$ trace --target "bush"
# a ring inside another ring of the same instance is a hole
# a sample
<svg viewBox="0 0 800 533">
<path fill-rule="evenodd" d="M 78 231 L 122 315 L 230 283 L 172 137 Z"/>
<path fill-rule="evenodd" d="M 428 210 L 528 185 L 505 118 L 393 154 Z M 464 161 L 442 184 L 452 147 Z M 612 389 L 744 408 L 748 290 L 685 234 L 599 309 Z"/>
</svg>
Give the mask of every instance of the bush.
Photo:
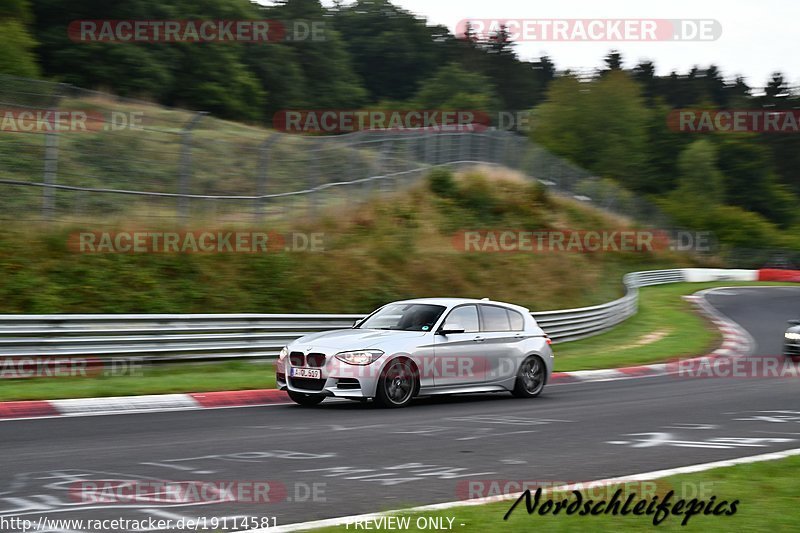
<svg viewBox="0 0 800 533">
<path fill-rule="evenodd" d="M 430 172 L 428 177 L 430 190 L 440 197 L 446 197 L 451 196 L 456 188 L 454 177 L 452 171 L 446 168 L 436 168 Z"/>
</svg>

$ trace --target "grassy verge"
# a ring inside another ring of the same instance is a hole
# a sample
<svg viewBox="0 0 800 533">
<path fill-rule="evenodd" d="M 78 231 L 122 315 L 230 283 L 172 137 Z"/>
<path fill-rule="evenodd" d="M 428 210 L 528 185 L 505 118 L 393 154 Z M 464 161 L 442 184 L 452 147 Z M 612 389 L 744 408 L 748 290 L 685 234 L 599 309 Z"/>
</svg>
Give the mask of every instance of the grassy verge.
<svg viewBox="0 0 800 533">
<path fill-rule="evenodd" d="M 273 362 L 248 362 L 232 361 L 222 363 L 159 367 L 145 367 L 134 373 L 139 375 L 86 377 L 80 378 L 62 377 L 15 380 L 2 380 L 0 387 L 0 401 L 96 397 L 196 392 L 274 388 L 276 383 Z"/>
<path fill-rule="evenodd" d="M 800 475 L 800 456 L 787 459 L 721 468 L 694 474 L 673 476 L 658 481 L 657 486 L 673 488 L 676 495 L 672 501 L 683 497 L 688 501 L 697 493 L 700 500 L 709 501 L 712 495 L 716 496 L 715 502 L 740 500 L 735 513 L 731 516 L 695 515 L 689 519 L 686 526 L 680 525 L 684 517 L 670 515 L 657 526 L 656 531 L 796 531 L 800 513 L 796 481 Z M 583 531 L 654 531 L 653 516 L 618 516 L 606 515 L 592 516 L 537 514 L 528 515 L 522 501 L 506 522 L 503 517 L 512 505 L 511 500 L 478 506 L 458 507 L 430 513 L 397 513 L 411 518 L 409 531 L 418 531 L 417 519 L 423 517 L 441 517 L 446 525 L 449 518 L 453 518 L 453 529 L 457 531 L 550 532 Z M 317 532 L 341 532 L 354 530 L 352 525 L 313 530 Z M 541 503 L 548 499 L 544 494 Z"/>
<path fill-rule="evenodd" d="M 669 358 L 683 356 L 700 356 L 712 351 L 720 341 L 720 335 L 717 329 L 694 310 L 693 306 L 680 297 L 708 288 L 726 286 L 787 285 L 783 283 L 727 282 L 681 283 L 642 288 L 640 292 L 639 313 L 607 333 L 582 340 L 555 346 L 557 371 L 568 371 L 620 367 L 664 361 Z"/>
</svg>

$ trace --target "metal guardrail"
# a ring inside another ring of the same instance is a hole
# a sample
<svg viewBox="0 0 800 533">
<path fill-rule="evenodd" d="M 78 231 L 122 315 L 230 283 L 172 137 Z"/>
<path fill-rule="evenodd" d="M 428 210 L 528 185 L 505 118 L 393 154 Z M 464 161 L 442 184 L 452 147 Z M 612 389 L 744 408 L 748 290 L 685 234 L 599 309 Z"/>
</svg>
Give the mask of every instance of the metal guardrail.
<svg viewBox="0 0 800 533">
<path fill-rule="evenodd" d="M 349 328 L 364 315 L 350 314 L 269 314 L 85 315 L 0 315 L 0 356 L 33 358 L 50 357 L 82 357 L 102 359 L 135 359 L 150 362 L 182 362 L 275 357 L 283 346 L 304 335 L 318 331 Z M 629 273 L 622 279 L 627 292 L 623 297 L 604 304 L 580 308 L 531 313 L 542 328 L 557 342 L 565 342 L 584 338 L 607 331 L 636 313 L 639 287 L 685 280 L 683 270 L 678 269 Z"/>
<path fill-rule="evenodd" d="M 685 281 L 683 270 L 678 269 L 628 273 L 623 279 L 626 290 L 626 294 L 621 298 L 607 303 L 594 306 L 572 309 L 531 313 L 545 332 L 553 338 L 554 342 L 566 342 L 581 339 L 607 331 L 636 313 L 638 306 L 638 288 L 644 286 Z"/>
</svg>

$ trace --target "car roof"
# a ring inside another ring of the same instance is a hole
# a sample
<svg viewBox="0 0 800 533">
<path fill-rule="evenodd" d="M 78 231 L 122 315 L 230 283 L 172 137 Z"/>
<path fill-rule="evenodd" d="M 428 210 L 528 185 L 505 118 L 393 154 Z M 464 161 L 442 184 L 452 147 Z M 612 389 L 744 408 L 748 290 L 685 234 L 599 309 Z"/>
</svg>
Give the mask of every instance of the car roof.
<svg viewBox="0 0 800 533">
<path fill-rule="evenodd" d="M 440 305 L 448 307 L 452 307 L 461 304 L 471 303 L 476 304 L 493 304 L 511 308 L 523 312 L 531 312 L 527 308 L 518 305 L 486 299 L 447 297 L 437 297 L 433 298 L 420 298 L 397 301 L 392 303 L 416 303 L 423 304 Z"/>
</svg>

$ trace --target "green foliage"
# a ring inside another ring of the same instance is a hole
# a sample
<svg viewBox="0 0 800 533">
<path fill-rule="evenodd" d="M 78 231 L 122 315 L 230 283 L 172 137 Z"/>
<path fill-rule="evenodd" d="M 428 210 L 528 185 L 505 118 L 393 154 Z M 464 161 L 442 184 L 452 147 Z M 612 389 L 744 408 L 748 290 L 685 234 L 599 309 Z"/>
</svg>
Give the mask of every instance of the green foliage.
<svg viewBox="0 0 800 533">
<path fill-rule="evenodd" d="M 795 219 L 797 200 L 786 186 L 779 183 L 774 172 L 769 151 L 766 147 L 755 143 L 752 139 L 737 137 L 725 137 L 720 144 L 719 159 L 719 167 L 725 175 L 725 183 L 726 203 L 759 213 L 783 227 L 788 227 Z"/>
<path fill-rule="evenodd" d="M 637 84 L 625 72 L 613 71 L 594 81 L 582 82 L 571 76 L 561 77 L 552 83 L 545 103 L 537 108 L 536 127 L 532 133 L 533 139 L 559 155 L 565 157 L 602 176 L 614 178 L 637 192 L 644 188 L 643 181 L 647 175 L 647 127 L 650 116 Z"/>
<path fill-rule="evenodd" d="M 98 313 L 285 312 L 364 312 L 393 299 L 441 295 L 444 290 L 455 296 L 486 296 L 518 302 L 538 308 L 553 308 L 603 302 L 618 294 L 618 280 L 624 271 L 684 262 L 688 259 L 666 252 L 657 257 L 641 255 L 632 260 L 620 253 L 574 255 L 465 253 L 453 242 L 460 230 L 488 228 L 547 229 L 555 218 L 567 227 L 577 227 L 590 215 L 582 204 L 555 202 L 536 184 L 473 174 L 454 177 L 451 197 L 436 196 L 427 186 L 400 193 L 344 213 L 334 209 L 322 215 L 320 224 L 300 226 L 282 231 L 324 232 L 325 252 L 281 252 L 262 254 L 80 254 L 66 247 L 70 234 L 82 228 L 44 229 L 7 224 L 0 231 L 0 312 L 19 313 L 94 312 Z M 596 225 L 613 225 L 594 211 Z M 568 289 L 562 284 L 565 273 L 571 279 Z M 104 228 L 111 232 L 118 226 L 106 224 Z"/>
<path fill-rule="evenodd" d="M 666 122 L 671 110 L 688 107 L 796 110 L 800 104 L 782 72 L 773 73 L 759 92 L 740 76 L 730 83 L 715 64 L 660 76 L 651 60 L 630 67 L 619 52 L 612 50 L 605 57 L 605 69 L 581 80 L 567 72 L 557 76 L 554 61 L 544 56 L 535 61 L 521 60 L 504 29 L 493 36 L 458 36 L 386 0 L 357 0 L 348 4 L 315 0 L 284 0 L 264 5 L 246 0 L 138 0 L 126 2 L 97 2 L 93 0 L 6 0 L 0 4 L 0 73 L 29 77 L 45 76 L 59 81 L 207 112 L 226 119 L 266 122 L 281 109 L 358 108 L 399 109 L 407 107 L 495 112 L 533 110 L 536 127 L 530 137 L 602 179 L 581 185 L 588 189 L 611 191 L 610 180 L 636 194 L 651 196 L 693 227 L 707 223 L 707 208 L 728 205 L 740 210 L 721 212 L 721 220 L 731 220 L 732 213 L 756 213 L 742 222 L 761 227 L 769 235 L 798 225 L 800 135 L 689 134 L 670 130 Z M 265 44 L 223 43 L 188 44 L 96 43 L 72 42 L 66 29 L 71 21 L 83 19 L 125 20 L 130 19 L 274 19 L 323 23 L 324 41 L 292 40 Z M 499 208 L 487 201 L 478 181 L 461 190 L 461 198 L 445 207 L 489 220 Z M 21 172 L 37 172 L 26 159 L 0 149 L 0 160 Z M 215 167 L 207 167 L 205 177 L 212 188 L 224 189 Z M 157 181 L 172 172 L 160 164 L 148 178 Z M 742 242 L 744 238 L 732 227 L 731 241 Z M 628 206 L 636 200 L 618 194 Z M 117 165 L 130 165 L 123 156 Z M 208 149 L 207 158 L 219 157 Z"/>
<path fill-rule="evenodd" d="M 0 74 L 6 74 L 34 78 L 39 76 L 39 67 L 34 50 L 38 44 L 31 35 L 26 25 L 30 22 L 31 14 L 27 0 L 6 0 L 4 4 L 0 5 Z"/>
<path fill-rule="evenodd" d="M 432 192 L 442 197 L 446 197 L 452 194 L 455 188 L 454 176 L 451 170 L 444 167 L 440 167 L 431 171 L 428 176 L 429 186 Z"/>
<path fill-rule="evenodd" d="M 472 73 L 467 71 L 457 64 L 453 63 L 441 68 L 429 79 L 422 84 L 419 91 L 414 98 L 416 105 L 423 109 L 475 110 L 489 113 L 498 110 L 498 103 L 491 84 L 488 79 L 480 74 Z"/>
<path fill-rule="evenodd" d="M 693 143 L 682 152 L 678 161 L 679 180 L 677 189 L 675 193 L 677 199 L 695 207 L 720 205 L 724 200 L 724 178 L 717 168 L 717 156 L 715 147 L 709 140 L 701 139 Z"/>
</svg>

